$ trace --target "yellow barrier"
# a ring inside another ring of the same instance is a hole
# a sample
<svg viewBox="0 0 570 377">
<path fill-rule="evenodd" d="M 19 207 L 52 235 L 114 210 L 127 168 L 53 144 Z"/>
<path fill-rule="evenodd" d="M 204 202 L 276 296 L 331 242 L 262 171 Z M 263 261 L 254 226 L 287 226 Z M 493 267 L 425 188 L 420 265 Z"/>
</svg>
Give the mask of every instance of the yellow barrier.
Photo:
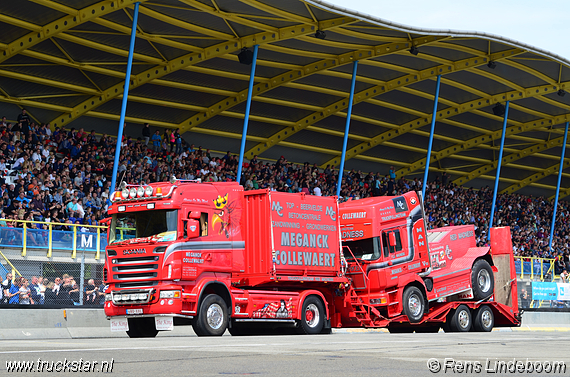
<svg viewBox="0 0 570 377">
<path fill-rule="evenodd" d="M 29 247 L 27 237 L 30 231 L 40 230 L 48 233 L 48 238 L 46 248 L 48 249 L 47 254 L 48 258 L 52 256 L 53 246 L 53 238 L 54 226 L 64 226 L 71 227 L 73 236 L 72 254 L 71 257 L 76 259 L 77 247 L 77 239 L 78 227 L 83 228 L 93 228 L 97 231 L 93 233 L 96 237 L 95 259 L 99 260 L 101 249 L 100 237 L 102 229 L 105 233 L 108 227 L 104 226 L 76 224 L 49 222 L 45 222 L 21 220 L 12 220 L 2 219 L 0 221 L 0 225 L 3 229 L 8 231 L 11 229 L 18 230 L 22 229 L 22 243 L 13 245 L 15 247 L 22 247 L 22 256 L 25 257 Z M 8 227 L 7 224 L 16 225 L 17 223 L 21 223 L 23 227 Z M 37 229 L 30 228 L 30 224 L 36 224 Z M 45 224 L 48 229 L 42 229 Z"/>
<path fill-rule="evenodd" d="M 555 266 L 555 258 L 526 257 L 520 256 L 514 256 L 515 260 L 515 265 L 520 266 L 520 279 L 526 278 L 532 280 L 537 280 L 544 281 L 546 278 L 549 281 L 553 281 L 559 277 L 555 273 L 554 264 Z M 524 269 L 525 262 L 530 264 L 530 273 Z M 536 264 L 540 264 L 540 267 L 535 269 Z M 545 263 L 550 263 L 547 269 Z"/>
</svg>

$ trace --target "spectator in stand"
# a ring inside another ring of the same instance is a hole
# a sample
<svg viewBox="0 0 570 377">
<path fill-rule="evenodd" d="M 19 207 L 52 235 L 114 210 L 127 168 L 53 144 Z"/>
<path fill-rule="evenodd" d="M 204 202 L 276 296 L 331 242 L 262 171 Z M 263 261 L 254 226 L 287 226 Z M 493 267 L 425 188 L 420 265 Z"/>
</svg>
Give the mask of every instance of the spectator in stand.
<svg viewBox="0 0 570 377">
<path fill-rule="evenodd" d="M 143 127 L 142 131 L 142 135 L 144 140 L 144 145 L 147 146 L 148 146 L 149 140 L 151 136 L 149 123 L 146 123 Z"/>
</svg>

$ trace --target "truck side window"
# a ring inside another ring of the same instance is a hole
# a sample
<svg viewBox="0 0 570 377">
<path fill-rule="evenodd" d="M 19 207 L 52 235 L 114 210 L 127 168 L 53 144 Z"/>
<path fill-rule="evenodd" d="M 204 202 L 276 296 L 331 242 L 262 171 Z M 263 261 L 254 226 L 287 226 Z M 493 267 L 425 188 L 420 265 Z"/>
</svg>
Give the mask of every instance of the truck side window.
<svg viewBox="0 0 570 377">
<path fill-rule="evenodd" d="M 208 234 L 208 214 L 206 213 L 202 213 L 200 217 L 200 236 L 207 236 Z"/>
<path fill-rule="evenodd" d="M 382 242 L 384 254 L 385 257 L 389 256 L 390 253 L 393 253 L 402 250 L 402 246 L 401 241 L 400 232 L 397 228 L 396 230 L 385 232 L 382 235 Z M 389 237 L 390 233 L 394 233 L 396 241 L 396 245 L 395 246 L 391 246 L 389 241 Z"/>
</svg>

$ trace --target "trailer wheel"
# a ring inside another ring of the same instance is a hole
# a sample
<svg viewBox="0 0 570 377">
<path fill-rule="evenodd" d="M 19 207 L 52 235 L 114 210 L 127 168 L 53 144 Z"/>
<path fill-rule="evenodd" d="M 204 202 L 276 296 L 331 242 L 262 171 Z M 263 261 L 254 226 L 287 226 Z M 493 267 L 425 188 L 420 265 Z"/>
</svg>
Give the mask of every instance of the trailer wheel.
<svg viewBox="0 0 570 377">
<path fill-rule="evenodd" d="M 301 317 L 301 326 L 302 331 L 306 334 L 319 334 L 323 330 L 325 319 L 325 311 L 321 300 L 314 296 L 310 296 L 305 299 L 303 303 Z"/>
<path fill-rule="evenodd" d="M 478 259 L 474 264 L 472 268 L 471 281 L 472 279 L 472 287 L 475 300 L 482 300 L 487 298 L 493 294 L 494 288 L 494 281 L 493 272 L 491 267 L 487 261 L 483 259 Z"/>
<path fill-rule="evenodd" d="M 158 332 L 155 327 L 154 318 L 147 317 L 143 318 L 128 318 L 129 330 L 126 332 L 130 339 L 131 338 L 155 338 Z"/>
<path fill-rule="evenodd" d="M 490 307 L 486 305 L 483 305 L 476 310 L 474 315 L 473 326 L 475 331 L 480 332 L 489 332 L 493 330 L 494 324 L 494 316 L 492 311 Z"/>
<path fill-rule="evenodd" d="M 459 305 L 452 314 L 449 323 L 449 329 L 453 332 L 467 332 L 471 329 L 472 323 L 472 319 L 471 312 L 468 306 L 464 305 Z"/>
<path fill-rule="evenodd" d="M 199 336 L 221 336 L 225 332 L 228 325 L 228 317 L 226 304 L 222 298 L 215 294 L 209 294 L 203 301 L 200 307 L 198 316 L 193 323 L 194 332 Z"/>
<path fill-rule="evenodd" d="M 420 322 L 423 317 L 425 309 L 425 299 L 420 289 L 414 286 L 409 286 L 404 289 L 403 295 L 403 313 L 407 316 L 410 323 L 416 323 Z"/>
</svg>

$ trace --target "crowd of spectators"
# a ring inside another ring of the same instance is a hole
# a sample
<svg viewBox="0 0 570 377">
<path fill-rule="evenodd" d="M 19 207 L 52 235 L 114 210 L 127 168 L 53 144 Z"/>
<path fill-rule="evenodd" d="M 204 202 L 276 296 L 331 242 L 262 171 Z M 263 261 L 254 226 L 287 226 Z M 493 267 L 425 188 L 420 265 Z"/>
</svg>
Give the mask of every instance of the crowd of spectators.
<svg viewBox="0 0 570 377">
<path fill-rule="evenodd" d="M 39 305 L 54 306 L 63 306 L 82 305 L 91 306 L 102 306 L 104 302 L 104 290 L 106 286 L 101 282 L 97 285 L 93 279 L 89 279 L 81 292 L 80 285 L 75 281 L 73 276 L 67 274 L 54 278 L 52 282 L 48 279 L 40 276 L 32 276 L 30 281 L 24 277 L 13 277 L 11 273 L 7 273 L 4 281 L 0 278 L 1 283 L 0 294 L 0 303 L 5 304 Z"/>
<path fill-rule="evenodd" d="M 57 128 L 52 131 L 49 124 L 36 124 L 24 109 L 15 122 L 7 122 L 5 116 L 0 123 L 0 171 L 4 173 L 0 179 L 0 227 L 23 227 L 22 223 L 14 220 L 29 220 L 54 223 L 55 230 L 71 230 L 70 225 L 98 225 L 100 220 L 105 218 L 113 169 L 116 141 L 107 135 L 98 135 L 93 131 Z M 238 157 L 229 152 L 215 156 L 209 150 L 189 144 L 181 137 L 180 130 L 151 131 L 149 123 L 131 133 L 141 136 L 123 136 L 117 181 L 140 184 L 167 180 L 173 175 L 180 179 L 199 179 L 204 182 L 232 181 L 236 179 Z M 494 226 L 511 226 L 515 254 L 525 257 L 557 258 L 557 270 L 570 269 L 568 253 L 570 240 L 570 205 L 564 201 L 559 202 L 558 216 L 551 249 L 549 243 L 553 202 L 543 197 L 530 197 L 517 194 L 498 194 Z M 485 245 L 488 241 L 489 221 L 493 189 L 486 187 L 477 190 L 452 184 L 444 172 L 429 183 L 426 191 L 425 208 L 430 228 L 452 225 L 474 224 L 478 245 Z M 289 162 L 283 155 L 275 162 L 262 161 L 256 156 L 244 163 L 241 183 L 246 190 L 265 188 L 278 191 L 295 192 L 327 196 L 336 194 L 338 169 L 328 166 L 323 170 L 310 163 L 298 164 Z M 422 182 L 418 179 L 397 179 L 394 166 L 387 172 L 365 172 L 353 170 L 344 173 L 342 181 L 340 199 L 346 200 L 385 195 L 399 195 L 410 190 L 421 190 Z M 27 224 L 31 229 L 38 228 L 36 224 Z M 25 281 L 17 284 L 24 288 Z"/>
</svg>

